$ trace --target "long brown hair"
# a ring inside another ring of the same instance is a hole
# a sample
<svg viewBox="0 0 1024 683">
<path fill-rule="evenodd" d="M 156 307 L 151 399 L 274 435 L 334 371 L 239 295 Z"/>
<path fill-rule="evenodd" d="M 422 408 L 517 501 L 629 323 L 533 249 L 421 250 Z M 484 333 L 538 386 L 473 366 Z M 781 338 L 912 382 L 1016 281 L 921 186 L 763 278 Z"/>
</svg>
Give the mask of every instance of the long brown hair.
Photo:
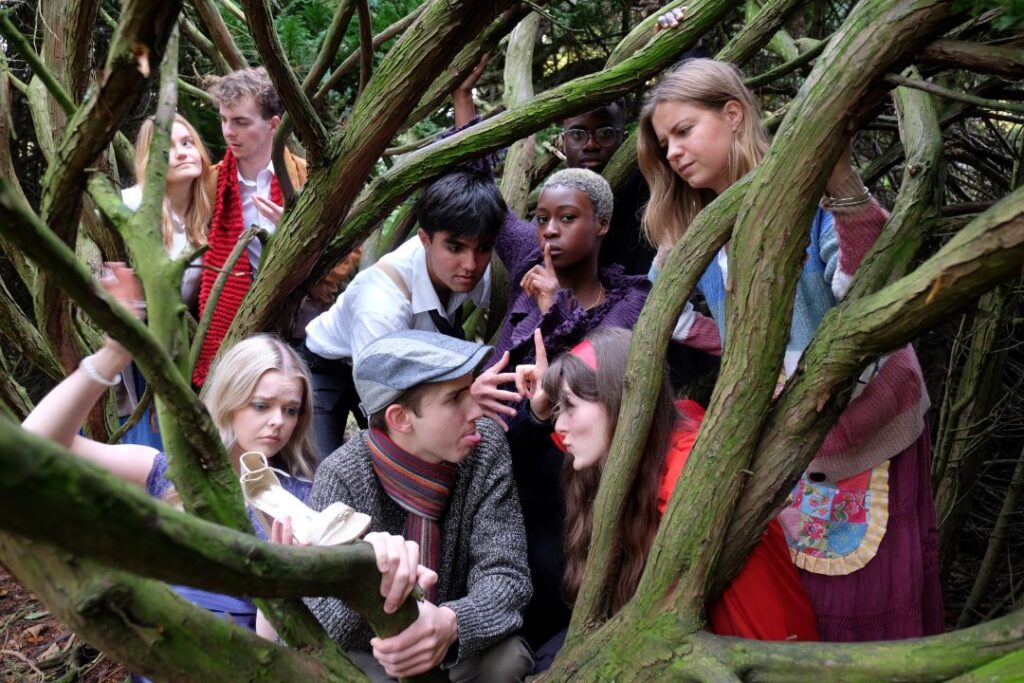
<svg viewBox="0 0 1024 683">
<path fill-rule="evenodd" d="M 626 500 L 624 512 L 620 519 L 616 543 L 612 556 L 615 584 L 608 598 L 608 613 L 613 614 L 631 599 L 640 580 L 659 520 L 657 496 L 672 435 L 678 415 L 674 405 L 667 371 L 663 370 L 661 386 L 656 399 L 654 415 L 635 478 Z M 565 352 L 552 363 L 543 380 L 544 389 L 554 403 L 558 403 L 564 386 L 580 398 L 601 403 L 607 411 L 609 444 L 615 431 L 621 404 L 623 384 L 631 338 L 631 332 L 622 328 L 599 327 L 585 337 L 594 348 L 598 368 L 596 372 L 578 357 Z M 562 469 L 562 484 L 565 495 L 566 513 L 564 538 L 566 565 L 562 586 L 567 601 L 573 605 L 581 585 L 592 536 L 593 507 L 604 464 L 577 472 L 573 470 L 571 458 L 566 458 Z"/>
<path fill-rule="evenodd" d="M 176 114 L 173 122 L 182 124 L 189 132 L 200 155 L 202 173 L 192 181 L 190 205 L 186 215 L 181 217 L 188 243 L 193 248 L 207 244 L 208 227 L 213 211 L 213 201 L 209 194 L 205 180 L 211 173 L 211 163 L 209 154 L 195 128 L 181 114 Z M 148 118 L 143 121 L 136 138 L 135 147 L 135 168 L 136 182 L 140 188 L 144 183 L 145 174 L 154 126 L 153 118 Z M 169 201 L 165 196 L 162 211 L 162 232 L 164 248 L 170 247 L 174 232 Z"/>
<path fill-rule="evenodd" d="M 728 102 L 735 101 L 742 107 L 743 119 L 732 140 L 727 172 L 730 185 L 754 168 L 761 161 L 769 146 L 768 138 L 760 119 L 760 109 L 752 93 L 745 86 L 737 69 L 730 64 L 710 59 L 690 59 L 668 74 L 652 89 L 641 112 L 637 138 L 639 166 L 652 192 L 643 217 L 644 230 L 651 243 L 660 248 L 670 248 L 681 237 L 699 212 L 716 197 L 713 191 L 694 189 L 675 173 L 667 162 L 665 150 L 659 143 L 651 121 L 656 107 L 663 103 L 684 103 L 719 112 Z"/>
</svg>

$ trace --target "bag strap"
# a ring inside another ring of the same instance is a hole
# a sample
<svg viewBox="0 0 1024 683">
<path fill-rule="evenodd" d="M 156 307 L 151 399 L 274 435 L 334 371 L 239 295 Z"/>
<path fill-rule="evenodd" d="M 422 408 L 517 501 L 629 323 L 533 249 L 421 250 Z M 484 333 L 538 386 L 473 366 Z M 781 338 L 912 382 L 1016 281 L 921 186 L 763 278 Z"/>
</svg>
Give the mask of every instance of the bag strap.
<svg viewBox="0 0 1024 683">
<path fill-rule="evenodd" d="M 374 265 L 384 272 L 392 281 L 409 302 L 412 303 L 412 296 L 411 291 L 396 269 L 390 263 L 379 261 Z"/>
</svg>

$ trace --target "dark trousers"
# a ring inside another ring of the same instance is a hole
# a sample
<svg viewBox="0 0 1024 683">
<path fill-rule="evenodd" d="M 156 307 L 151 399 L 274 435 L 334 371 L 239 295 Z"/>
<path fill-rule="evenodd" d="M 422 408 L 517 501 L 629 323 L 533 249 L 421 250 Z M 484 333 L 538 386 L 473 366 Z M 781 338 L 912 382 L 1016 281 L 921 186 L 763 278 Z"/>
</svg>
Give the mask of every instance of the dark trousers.
<svg viewBox="0 0 1024 683">
<path fill-rule="evenodd" d="M 353 415 L 361 428 L 367 428 L 367 421 L 359 407 L 360 400 L 355 387 L 350 363 L 342 359 L 326 359 L 310 351 L 304 346 L 298 350 L 310 369 L 312 379 L 314 400 L 313 429 L 317 452 L 318 463 L 342 445 L 349 414 Z"/>
</svg>

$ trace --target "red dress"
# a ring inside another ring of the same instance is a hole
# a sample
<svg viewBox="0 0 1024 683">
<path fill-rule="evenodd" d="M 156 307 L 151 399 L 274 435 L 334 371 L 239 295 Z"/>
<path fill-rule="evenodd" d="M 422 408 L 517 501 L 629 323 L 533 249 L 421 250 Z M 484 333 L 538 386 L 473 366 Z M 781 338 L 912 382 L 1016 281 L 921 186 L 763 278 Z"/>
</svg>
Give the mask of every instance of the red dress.
<svg viewBox="0 0 1024 683">
<path fill-rule="evenodd" d="M 777 520 L 772 519 L 761 539 L 751 552 L 743 568 L 725 589 L 720 599 L 708 609 L 709 629 L 715 634 L 767 641 L 797 640 L 806 641 L 819 641 L 813 609 L 796 566 L 792 562 L 784 534 Z M 696 439 L 699 426 L 705 411 L 698 403 L 682 399 L 676 405 L 683 417 L 673 436 L 658 494 L 658 510 L 663 513 Z"/>
</svg>

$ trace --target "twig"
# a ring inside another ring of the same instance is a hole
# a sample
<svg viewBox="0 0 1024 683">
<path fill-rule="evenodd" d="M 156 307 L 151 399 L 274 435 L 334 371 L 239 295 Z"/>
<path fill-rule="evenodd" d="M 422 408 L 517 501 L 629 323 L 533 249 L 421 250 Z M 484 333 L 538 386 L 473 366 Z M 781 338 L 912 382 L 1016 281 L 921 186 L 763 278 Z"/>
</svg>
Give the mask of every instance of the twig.
<svg viewBox="0 0 1024 683">
<path fill-rule="evenodd" d="M 756 88 L 772 82 L 810 63 L 820 55 L 828 44 L 828 37 L 816 45 L 792 60 L 768 71 L 745 80 L 744 83 L 748 88 Z"/>
<path fill-rule="evenodd" d="M 147 409 L 152 404 L 153 394 L 152 388 L 147 384 L 143 394 L 133 412 L 127 420 L 112 434 L 108 440 L 108 444 L 115 444 L 119 442 L 127 432 L 138 424 Z"/>
<path fill-rule="evenodd" d="M 315 106 L 321 106 L 327 95 L 356 64 L 359 59 L 359 52 L 355 51 L 349 55 L 329 77 L 327 81 L 316 92 L 313 96 L 313 102 Z M 407 28 L 418 18 L 427 5 L 423 4 L 373 38 L 372 44 L 374 49 L 396 36 Z"/>
<path fill-rule="evenodd" d="M 890 84 L 912 88 L 920 90 L 949 99 L 974 105 L 982 108 L 1019 113 L 1024 113 L 1024 104 L 994 100 L 978 97 L 944 87 L 930 82 L 907 78 L 896 74 L 886 74 L 883 79 Z"/>
<path fill-rule="evenodd" d="M 0 34 L 18 51 L 28 64 L 33 74 L 42 81 L 55 100 L 61 107 L 65 114 L 71 116 L 76 112 L 77 108 L 70 96 L 63 88 L 52 73 L 43 63 L 27 39 L 14 25 L 6 13 L 0 13 Z"/>
<path fill-rule="evenodd" d="M 309 96 L 331 65 L 343 39 L 355 8 L 353 0 L 341 0 L 335 13 L 326 37 L 314 63 L 305 77 L 302 84 L 303 91 Z"/>
<path fill-rule="evenodd" d="M 42 671 L 25 655 L 17 651 L 3 649 L 5 650 L 0 650 L 0 655 L 11 656 L 21 661 L 31 668 L 35 673 L 41 677 L 41 680 L 46 680 L 46 674 Z"/>
<path fill-rule="evenodd" d="M 355 0 L 358 12 L 359 27 L 360 78 L 358 91 L 360 95 L 365 89 L 372 75 L 373 63 L 373 44 L 372 27 L 368 0 Z"/>
</svg>

